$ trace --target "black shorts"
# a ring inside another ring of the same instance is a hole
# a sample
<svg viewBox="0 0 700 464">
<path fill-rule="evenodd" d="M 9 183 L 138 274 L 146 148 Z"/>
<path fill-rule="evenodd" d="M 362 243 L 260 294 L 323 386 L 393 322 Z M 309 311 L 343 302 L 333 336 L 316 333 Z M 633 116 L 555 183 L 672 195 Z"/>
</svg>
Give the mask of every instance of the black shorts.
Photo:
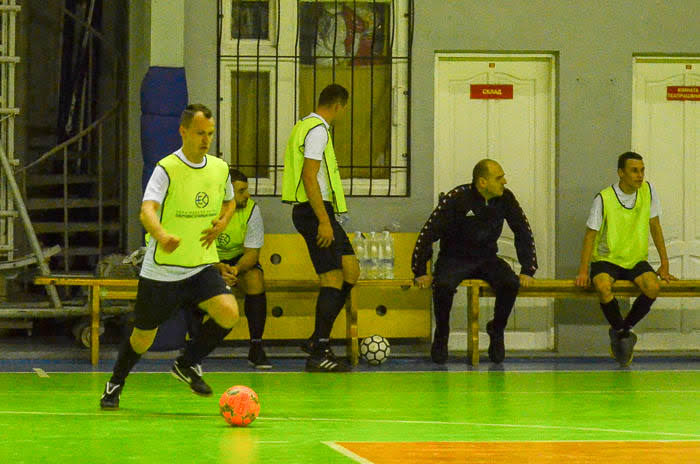
<svg viewBox="0 0 700 464">
<path fill-rule="evenodd" d="M 241 253 L 241 255 L 228 259 L 221 259 L 220 261 L 225 264 L 227 264 L 231 266 L 235 266 L 239 261 L 243 255 Z M 263 270 L 259 262 L 258 262 L 252 267 L 259 269 L 260 271 L 264 271 Z"/>
<path fill-rule="evenodd" d="M 627 269 L 606 261 L 591 262 L 590 273 L 591 281 L 597 274 L 605 273 L 611 276 L 615 280 L 623 280 L 634 281 L 634 279 L 647 272 L 656 273 L 647 261 L 642 261 L 638 263 L 631 269 Z"/>
<path fill-rule="evenodd" d="M 338 269 L 342 269 L 342 256 L 355 254 L 349 239 L 346 233 L 340 224 L 336 221 L 331 202 L 323 202 L 329 217 L 334 235 L 334 240 L 329 247 L 322 248 L 317 245 L 318 226 L 319 222 L 309 202 L 297 204 L 293 208 L 293 222 L 296 229 L 305 239 L 312 263 L 317 274 L 321 274 Z"/>
<path fill-rule="evenodd" d="M 200 303 L 221 294 L 231 294 L 218 270 L 212 266 L 208 266 L 200 272 L 195 275 L 180 281 L 169 282 L 140 278 L 138 283 L 137 296 L 134 312 L 134 327 L 143 330 L 153 330 L 170 318 L 172 314 L 183 307 L 193 309 L 197 308 Z"/>
</svg>

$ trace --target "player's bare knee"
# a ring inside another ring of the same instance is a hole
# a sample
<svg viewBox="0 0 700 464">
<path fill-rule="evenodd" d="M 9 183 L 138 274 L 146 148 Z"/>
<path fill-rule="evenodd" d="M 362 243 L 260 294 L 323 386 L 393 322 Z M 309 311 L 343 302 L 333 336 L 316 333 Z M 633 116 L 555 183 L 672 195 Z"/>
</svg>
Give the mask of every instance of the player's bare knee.
<svg viewBox="0 0 700 464">
<path fill-rule="evenodd" d="M 136 353 L 141 354 L 147 351 L 153 343 L 156 334 L 156 330 L 150 331 L 145 331 L 135 330 L 132 334 L 130 338 L 130 343 L 133 349 Z"/>
<path fill-rule="evenodd" d="M 339 289 L 342 287 L 343 279 L 343 273 L 341 269 L 337 269 L 319 275 L 321 287 L 331 287 Z"/>
<path fill-rule="evenodd" d="M 649 298 L 654 299 L 658 297 L 660 290 L 660 283 L 655 279 L 646 281 L 642 288 L 642 292 Z"/>
<path fill-rule="evenodd" d="M 612 284 L 607 281 L 593 281 L 594 287 L 601 301 L 607 302 L 612 299 L 613 295 L 612 294 Z"/>
<path fill-rule="evenodd" d="M 245 273 L 244 283 L 245 287 L 245 293 L 253 295 L 263 293 L 265 290 L 263 273 L 260 269 L 254 268 Z"/>
<path fill-rule="evenodd" d="M 218 324 L 225 328 L 233 328 L 238 322 L 240 317 L 239 314 L 238 306 L 235 299 L 231 298 L 232 301 L 223 303 L 220 309 L 219 313 L 219 317 L 215 319 Z"/>
<path fill-rule="evenodd" d="M 343 280 L 351 284 L 355 284 L 359 278 L 360 272 L 359 263 L 356 258 L 353 257 L 353 259 L 348 261 L 347 266 L 345 262 L 343 264 Z"/>
</svg>

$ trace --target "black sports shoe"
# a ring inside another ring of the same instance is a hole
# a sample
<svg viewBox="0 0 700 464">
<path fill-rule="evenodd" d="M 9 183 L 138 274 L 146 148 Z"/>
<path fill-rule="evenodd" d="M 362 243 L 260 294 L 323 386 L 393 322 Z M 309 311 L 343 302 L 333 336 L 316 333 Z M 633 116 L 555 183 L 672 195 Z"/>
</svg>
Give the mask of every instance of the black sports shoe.
<svg viewBox="0 0 700 464">
<path fill-rule="evenodd" d="M 502 363 L 505 358 L 504 331 L 497 331 L 493 326 L 493 321 L 489 321 L 486 326 L 486 330 L 490 338 L 490 342 L 488 350 L 488 355 L 491 362 L 498 364 Z"/>
<path fill-rule="evenodd" d="M 628 331 L 626 335 L 624 334 L 619 335 L 618 344 L 619 342 L 619 348 L 617 360 L 622 367 L 629 366 L 633 359 L 633 350 L 635 345 L 637 341 L 637 337 L 634 332 Z"/>
<path fill-rule="evenodd" d="M 441 364 L 445 364 L 448 358 L 448 337 L 444 336 L 439 336 L 435 335 L 432 345 L 431 350 L 431 358 L 434 363 Z"/>
<path fill-rule="evenodd" d="M 620 356 L 620 347 L 618 331 L 611 327 L 609 330 L 610 346 L 610 354 L 615 360 L 619 360 Z"/>
<path fill-rule="evenodd" d="M 272 367 L 262 347 L 262 343 L 252 343 L 249 350 L 248 359 L 248 363 L 253 367 L 257 369 L 271 369 Z"/>
<path fill-rule="evenodd" d="M 335 356 L 331 349 L 327 349 L 321 352 L 313 354 L 307 359 L 305 369 L 308 372 L 350 372 L 351 368 Z"/>
<path fill-rule="evenodd" d="M 171 369 L 171 373 L 174 377 L 183 382 L 188 384 L 193 392 L 201 396 L 212 396 L 212 389 L 202 378 L 202 373 L 201 366 L 198 364 L 191 366 L 183 366 L 178 359 L 176 360 Z"/>
<path fill-rule="evenodd" d="M 119 408 L 120 395 L 123 388 L 123 384 L 114 384 L 110 382 L 107 382 L 102 396 L 100 401 L 100 405 L 101 409 L 106 410 L 115 410 Z"/>
</svg>

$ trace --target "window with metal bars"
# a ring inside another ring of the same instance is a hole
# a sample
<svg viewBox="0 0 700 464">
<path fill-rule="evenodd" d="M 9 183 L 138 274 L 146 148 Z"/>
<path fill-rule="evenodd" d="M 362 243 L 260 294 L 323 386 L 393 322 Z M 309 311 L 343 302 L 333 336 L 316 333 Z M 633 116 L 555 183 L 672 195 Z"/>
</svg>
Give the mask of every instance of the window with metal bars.
<svg viewBox="0 0 700 464">
<path fill-rule="evenodd" d="M 413 7 L 412 0 L 224 0 L 219 2 L 218 79 L 219 102 L 218 113 L 218 146 L 225 160 L 248 175 L 252 195 L 280 195 L 285 147 L 290 132 L 297 120 L 314 111 L 320 91 L 329 83 L 339 83 L 349 90 L 350 97 L 344 118 L 334 124 L 332 136 L 346 196 L 407 196 L 409 192 L 410 155 L 408 149 L 410 51 Z"/>
</svg>

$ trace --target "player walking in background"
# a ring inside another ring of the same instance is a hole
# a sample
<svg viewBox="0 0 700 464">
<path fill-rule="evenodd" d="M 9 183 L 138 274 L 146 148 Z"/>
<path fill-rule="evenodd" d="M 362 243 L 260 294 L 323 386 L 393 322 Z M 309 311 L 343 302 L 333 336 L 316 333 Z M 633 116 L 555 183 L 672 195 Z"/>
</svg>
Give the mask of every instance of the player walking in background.
<svg viewBox="0 0 700 464">
<path fill-rule="evenodd" d="M 305 369 L 312 372 L 343 372 L 351 369 L 335 356 L 330 347 L 330 335 L 334 322 L 343 306 L 349 293 L 359 276 L 359 265 L 347 235 L 335 218 L 335 214 L 347 212 L 344 194 L 330 132 L 330 124 L 340 118 L 344 112 L 349 95 L 346 89 L 336 84 L 331 84 L 321 91 L 316 110 L 301 120 L 295 125 L 289 138 L 285 155 L 282 200 L 294 204 L 292 216 L 294 226 L 305 239 L 312 263 L 319 277 L 321 287 L 317 301 L 314 332 L 301 349 L 310 354 Z"/>
</svg>

